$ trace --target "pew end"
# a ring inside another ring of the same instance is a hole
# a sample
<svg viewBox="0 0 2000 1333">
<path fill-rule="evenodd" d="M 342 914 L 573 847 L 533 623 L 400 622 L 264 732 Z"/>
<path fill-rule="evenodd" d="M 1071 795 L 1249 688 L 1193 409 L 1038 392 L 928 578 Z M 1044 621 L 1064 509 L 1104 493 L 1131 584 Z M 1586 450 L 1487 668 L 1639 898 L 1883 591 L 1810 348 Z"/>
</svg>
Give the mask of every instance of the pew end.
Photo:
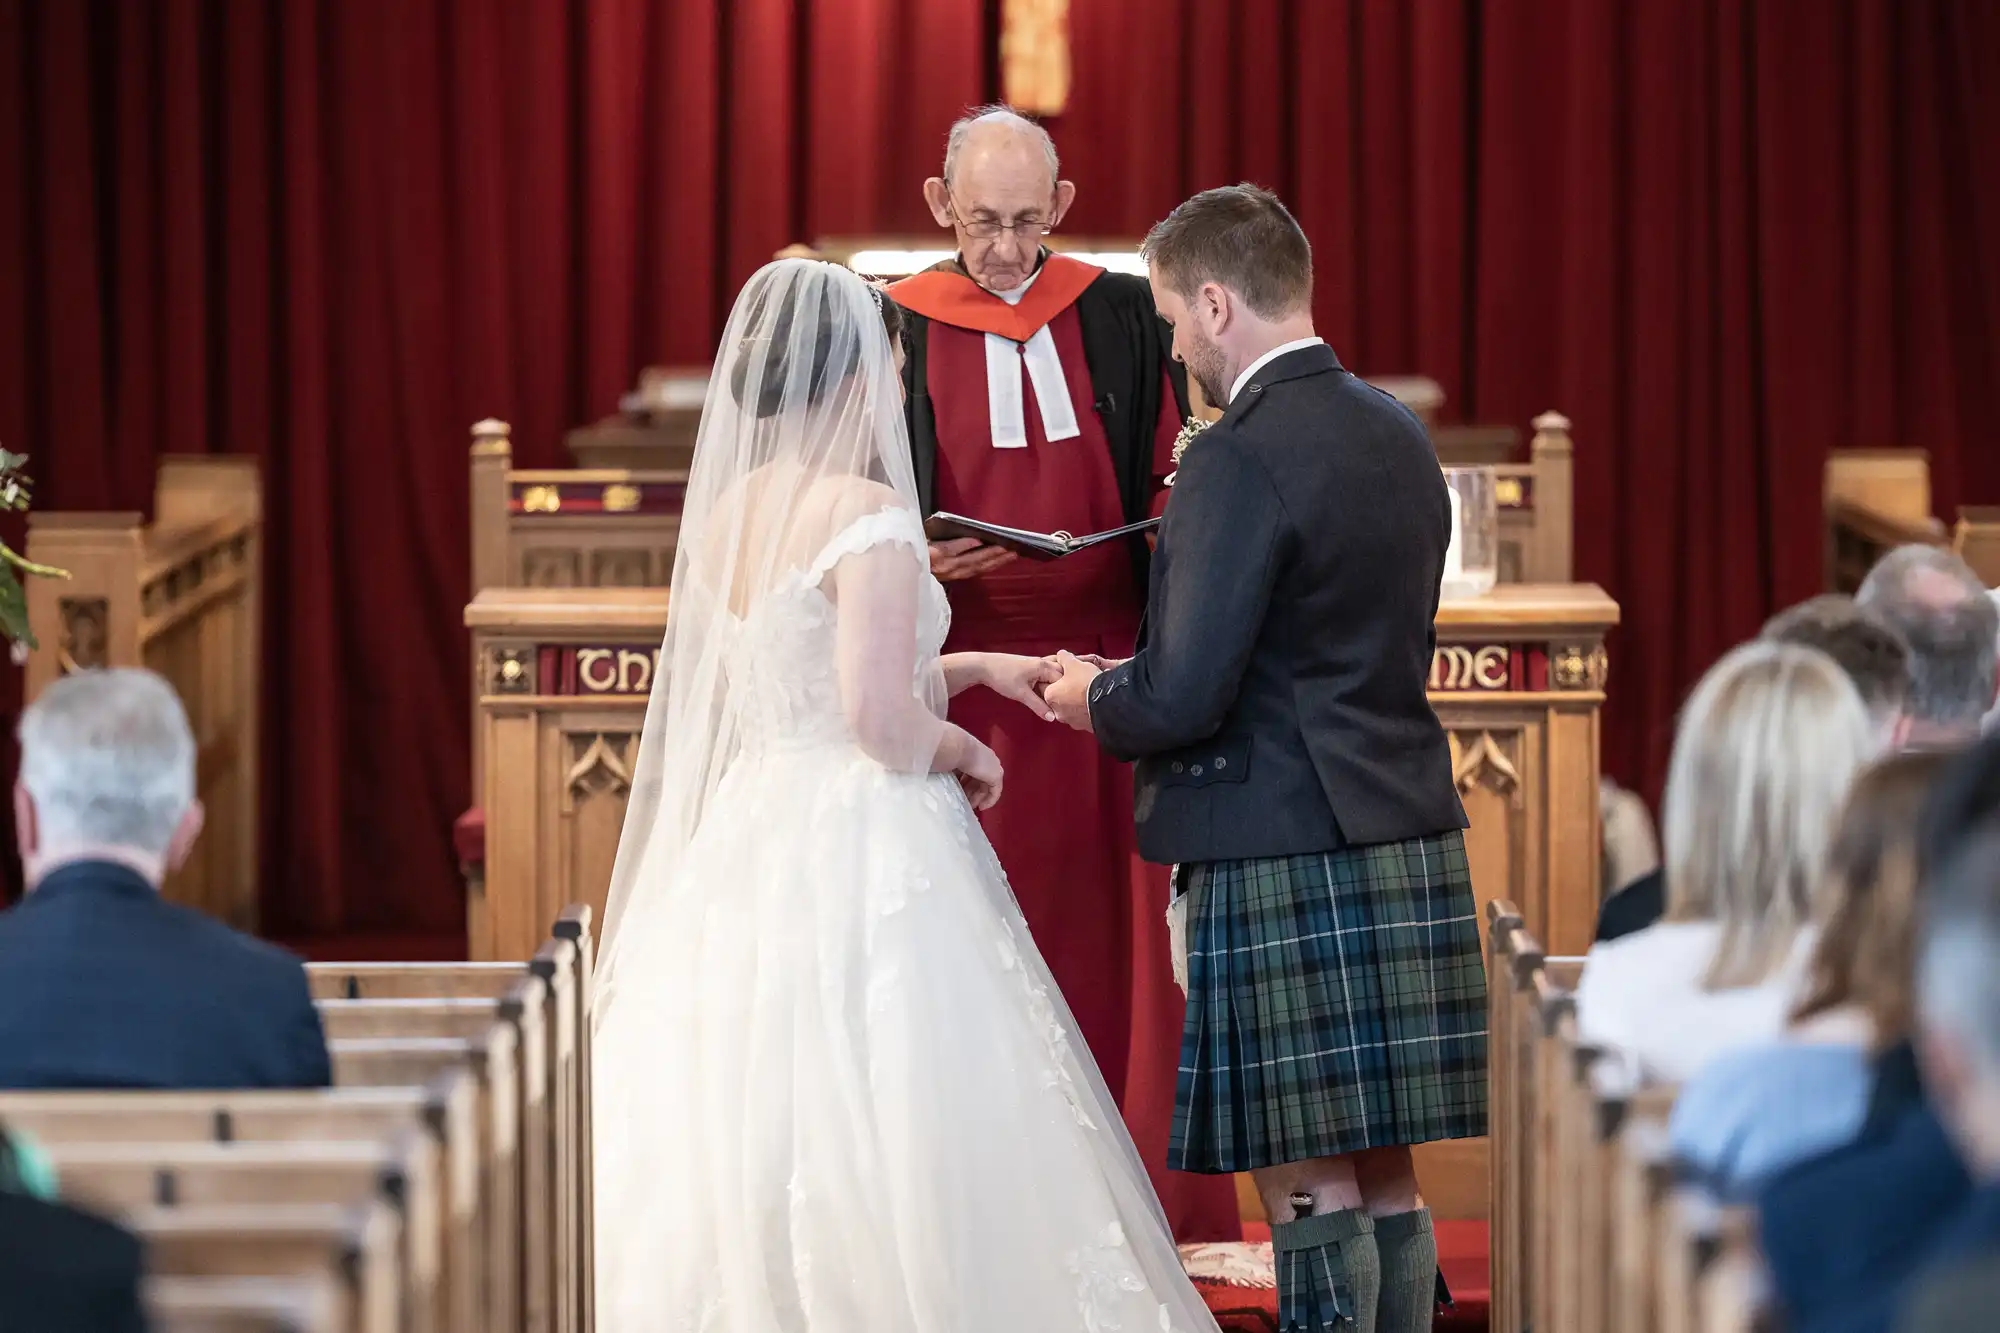
<svg viewBox="0 0 2000 1333">
<path fill-rule="evenodd" d="M 72 578 L 26 580 L 29 623 L 39 643 L 24 667 L 24 701 L 31 702 L 54 681 L 76 669 L 147 666 L 169 680 L 184 704 L 197 744 L 197 789 L 207 811 L 207 826 L 186 863 L 167 878 L 165 895 L 253 933 L 258 925 L 258 819 L 263 508 L 260 476 L 255 459 L 227 456 L 173 456 L 159 463 L 152 522 L 139 513 L 40 511 L 29 514 L 27 558 L 67 569 Z"/>
</svg>

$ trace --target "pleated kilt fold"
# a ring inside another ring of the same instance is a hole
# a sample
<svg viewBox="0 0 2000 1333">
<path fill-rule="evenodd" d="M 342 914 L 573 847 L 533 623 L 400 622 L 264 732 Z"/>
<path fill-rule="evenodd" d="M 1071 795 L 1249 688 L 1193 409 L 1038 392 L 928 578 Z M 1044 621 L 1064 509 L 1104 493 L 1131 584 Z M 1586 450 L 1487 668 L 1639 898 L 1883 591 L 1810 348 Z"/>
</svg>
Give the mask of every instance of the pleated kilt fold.
<svg viewBox="0 0 2000 1333">
<path fill-rule="evenodd" d="M 1179 1170 L 1215 1173 L 1234 1172 L 1381 1147 L 1481 1136 L 1487 1129 L 1486 981 L 1463 834 L 1453 831 L 1404 841 L 1313 854 L 1184 865 L 1176 873 L 1189 902 L 1188 1002 L 1168 1163 Z"/>
</svg>

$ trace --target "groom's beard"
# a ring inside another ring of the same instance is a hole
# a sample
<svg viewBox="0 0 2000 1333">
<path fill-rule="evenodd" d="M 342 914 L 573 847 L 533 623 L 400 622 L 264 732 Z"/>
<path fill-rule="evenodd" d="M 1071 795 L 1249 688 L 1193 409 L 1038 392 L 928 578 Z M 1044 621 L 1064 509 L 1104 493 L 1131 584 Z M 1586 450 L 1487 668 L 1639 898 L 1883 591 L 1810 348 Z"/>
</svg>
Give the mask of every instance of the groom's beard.
<svg viewBox="0 0 2000 1333">
<path fill-rule="evenodd" d="M 1224 378 L 1226 370 L 1223 354 L 1217 346 L 1210 342 L 1204 342 L 1184 353 L 1183 357 L 1188 373 L 1201 390 L 1205 402 L 1214 407 L 1221 408 L 1227 405 L 1228 381 Z"/>
</svg>

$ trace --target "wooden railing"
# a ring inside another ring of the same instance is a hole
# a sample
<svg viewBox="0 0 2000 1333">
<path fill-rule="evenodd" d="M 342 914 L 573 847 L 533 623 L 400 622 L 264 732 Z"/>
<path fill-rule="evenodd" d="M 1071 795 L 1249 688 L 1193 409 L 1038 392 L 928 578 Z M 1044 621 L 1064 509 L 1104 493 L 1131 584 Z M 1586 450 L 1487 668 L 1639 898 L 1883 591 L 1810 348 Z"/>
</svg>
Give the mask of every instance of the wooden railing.
<svg viewBox="0 0 2000 1333">
<path fill-rule="evenodd" d="M 526 470 L 512 468 L 511 428 L 504 422 L 488 419 L 474 426 L 470 460 L 471 582 L 474 593 L 494 587 L 665 587 L 671 577 L 687 476 L 685 470 L 644 471 L 620 468 Z"/>
<path fill-rule="evenodd" d="M 167 458 L 160 464 L 153 522 L 136 513 L 37 512 L 29 516 L 28 556 L 71 572 L 68 580 L 32 579 L 27 586 L 30 624 L 41 644 L 26 663 L 25 696 L 29 703 L 52 682 L 70 671 L 95 667 L 144 666 L 161 673 L 177 690 L 189 715 L 198 747 L 198 788 L 208 819 L 189 861 L 167 881 L 166 895 L 248 930 L 257 925 L 262 490 L 255 461 L 247 458 L 203 456 Z"/>
</svg>

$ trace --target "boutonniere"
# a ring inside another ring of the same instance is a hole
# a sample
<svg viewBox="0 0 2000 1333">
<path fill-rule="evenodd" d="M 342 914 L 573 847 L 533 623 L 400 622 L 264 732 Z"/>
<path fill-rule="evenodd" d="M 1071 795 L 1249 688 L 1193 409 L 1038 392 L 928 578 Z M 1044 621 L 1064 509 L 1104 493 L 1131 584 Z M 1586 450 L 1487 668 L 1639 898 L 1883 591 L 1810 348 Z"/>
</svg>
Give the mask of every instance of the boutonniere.
<svg viewBox="0 0 2000 1333">
<path fill-rule="evenodd" d="M 1213 423 L 1197 417 L 1190 417 L 1183 425 L 1173 444 L 1171 452 L 1171 461 L 1176 470 L 1165 479 L 1164 484 L 1168 486 L 1173 485 L 1183 455 L 1196 436 Z"/>
</svg>

